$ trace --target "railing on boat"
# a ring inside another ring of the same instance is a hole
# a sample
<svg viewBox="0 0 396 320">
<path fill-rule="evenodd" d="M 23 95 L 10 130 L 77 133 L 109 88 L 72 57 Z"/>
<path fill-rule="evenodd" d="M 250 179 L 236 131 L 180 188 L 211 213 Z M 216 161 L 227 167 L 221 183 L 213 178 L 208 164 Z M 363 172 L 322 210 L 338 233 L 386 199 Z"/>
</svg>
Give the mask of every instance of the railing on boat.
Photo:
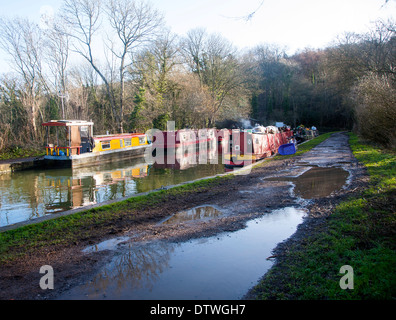
<svg viewBox="0 0 396 320">
<path fill-rule="evenodd" d="M 64 150 L 66 150 L 62 152 L 66 154 L 65 155 L 69 157 L 71 152 L 70 151 L 70 150 L 75 149 L 77 150 L 77 155 L 80 155 L 80 148 L 81 150 L 82 146 L 80 146 L 64 147 L 58 146 L 46 146 L 46 155 L 57 156 L 59 156 L 61 151 Z"/>
</svg>

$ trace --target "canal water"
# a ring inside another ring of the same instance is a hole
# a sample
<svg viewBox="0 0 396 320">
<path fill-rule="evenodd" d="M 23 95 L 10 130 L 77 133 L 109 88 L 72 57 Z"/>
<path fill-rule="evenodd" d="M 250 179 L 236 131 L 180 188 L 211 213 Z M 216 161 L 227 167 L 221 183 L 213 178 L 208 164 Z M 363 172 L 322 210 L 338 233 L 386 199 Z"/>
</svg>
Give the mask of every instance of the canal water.
<svg viewBox="0 0 396 320">
<path fill-rule="evenodd" d="M 0 227 L 11 225 L 16 223 L 30 220 L 55 213 L 134 195 L 138 193 L 150 191 L 155 189 L 222 173 L 227 170 L 222 163 L 220 157 L 216 159 L 215 164 L 211 164 L 209 157 L 205 164 L 200 164 L 195 155 L 176 159 L 170 164 L 147 164 L 144 157 L 127 161 L 77 169 L 56 169 L 23 171 L 0 175 Z"/>
</svg>

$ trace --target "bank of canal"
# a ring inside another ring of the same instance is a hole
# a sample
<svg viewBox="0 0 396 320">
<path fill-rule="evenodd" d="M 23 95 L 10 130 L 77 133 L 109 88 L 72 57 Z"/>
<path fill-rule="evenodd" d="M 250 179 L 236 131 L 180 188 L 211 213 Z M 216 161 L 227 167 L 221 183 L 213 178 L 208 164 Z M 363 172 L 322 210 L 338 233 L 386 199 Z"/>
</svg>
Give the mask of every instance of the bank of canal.
<svg viewBox="0 0 396 320">
<path fill-rule="evenodd" d="M 198 262 L 205 252 L 217 252 L 212 248 L 219 247 L 220 252 L 228 251 L 234 254 L 229 260 L 228 267 L 232 269 L 233 261 L 243 260 L 226 240 L 246 243 L 248 242 L 235 240 L 243 234 L 258 246 L 248 259 L 267 263 L 278 260 L 279 254 L 271 254 L 277 243 L 284 244 L 286 239 L 302 239 L 310 235 L 312 222 L 325 217 L 342 198 L 355 192 L 362 184 L 363 170 L 353 157 L 348 145 L 348 136 L 337 133 L 309 153 L 283 158 L 277 158 L 262 163 L 249 174 L 213 179 L 158 192 L 131 200 L 78 214 L 62 219 L 56 219 L 37 226 L 31 226 L 1 234 L 2 252 L 9 255 L 9 259 L 3 255 L 1 277 L 7 280 L 2 294 L 3 298 L 53 299 L 57 298 L 72 299 L 82 295 L 87 298 L 113 299 L 122 291 L 121 297 L 135 299 L 147 298 L 147 291 L 137 291 L 133 289 L 137 283 L 147 289 L 147 285 L 159 295 L 150 295 L 151 299 L 161 298 L 161 279 L 167 279 L 173 270 L 183 270 L 186 277 L 181 275 L 166 283 L 169 290 L 174 284 L 175 292 L 191 286 L 191 274 L 198 275 L 216 287 L 209 275 L 216 270 L 216 264 L 212 259 L 213 270 L 199 268 L 192 262 L 189 270 L 183 262 L 193 259 Z M 263 223 L 265 219 L 277 216 L 290 222 L 282 212 L 286 207 L 300 214 L 286 233 L 279 238 L 274 236 L 267 250 L 262 250 L 268 240 Z M 303 180 L 316 189 L 322 189 L 322 183 L 330 181 L 333 186 L 329 193 L 313 200 L 294 192 L 295 180 L 312 170 L 313 174 L 307 176 Z M 156 252 L 158 246 L 165 249 L 159 256 L 167 258 L 165 265 L 154 260 L 146 273 L 148 281 L 139 284 L 139 257 L 148 258 L 141 252 Z M 36 270 L 43 264 L 53 266 L 56 271 L 57 289 L 44 292 L 37 286 L 40 276 Z M 212 206 L 222 213 L 213 216 L 202 214 L 203 219 L 194 219 L 165 223 L 171 217 L 194 208 Z M 261 264 L 259 273 L 237 268 L 233 271 L 240 274 L 240 279 L 246 279 L 232 298 L 240 298 L 244 291 L 253 286 L 267 269 Z M 319 169 L 323 166 L 348 172 L 344 185 L 334 184 L 333 179 L 323 179 Z M 102 274 L 115 274 L 114 270 L 127 270 L 123 286 L 118 286 Z M 213 297 L 221 299 L 221 293 L 211 294 L 210 286 L 195 290 L 206 293 L 197 298 L 205 299 Z M 16 239 L 24 236 L 32 242 L 29 249 Z M 234 276 L 224 272 L 224 277 L 218 278 L 219 283 L 227 281 Z M 204 264 L 211 265 L 211 260 L 203 259 Z M 221 286 L 219 292 L 225 293 L 227 289 Z M 12 276 L 18 269 L 20 277 Z M 296 234 L 290 238 L 301 221 Z M 219 253 L 214 253 L 212 257 L 218 257 Z M 301 220 L 305 211 L 307 216 Z M 249 298 L 255 296 L 251 291 Z M 195 251 L 203 254 L 194 255 Z"/>
</svg>

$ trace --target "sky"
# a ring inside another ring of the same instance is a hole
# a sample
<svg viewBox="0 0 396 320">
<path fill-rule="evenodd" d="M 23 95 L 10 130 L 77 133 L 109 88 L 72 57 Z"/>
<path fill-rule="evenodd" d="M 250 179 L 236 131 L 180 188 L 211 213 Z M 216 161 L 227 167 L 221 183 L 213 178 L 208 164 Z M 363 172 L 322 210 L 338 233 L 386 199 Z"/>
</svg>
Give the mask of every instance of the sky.
<svg viewBox="0 0 396 320">
<path fill-rule="evenodd" d="M 396 0 L 391 0 L 385 5 L 385 0 L 150 0 L 153 6 L 164 14 L 166 24 L 172 32 L 184 36 L 188 30 L 199 27 L 204 27 L 210 33 L 214 32 L 219 33 L 229 40 L 240 49 L 250 48 L 263 43 L 277 44 L 286 48 L 288 53 L 292 54 L 305 48 L 319 49 L 331 45 L 338 35 L 348 32 L 364 33 L 370 29 L 370 23 L 379 19 L 396 19 Z M 40 15 L 44 12 L 56 12 L 61 6 L 63 0 L 0 0 L 0 17 L 12 17 L 16 16 L 27 17 L 40 23 Z M 0 51 L 0 74 L 7 70 L 6 59 Z M 250 19 L 245 19 L 251 12 L 255 12 Z"/>
</svg>

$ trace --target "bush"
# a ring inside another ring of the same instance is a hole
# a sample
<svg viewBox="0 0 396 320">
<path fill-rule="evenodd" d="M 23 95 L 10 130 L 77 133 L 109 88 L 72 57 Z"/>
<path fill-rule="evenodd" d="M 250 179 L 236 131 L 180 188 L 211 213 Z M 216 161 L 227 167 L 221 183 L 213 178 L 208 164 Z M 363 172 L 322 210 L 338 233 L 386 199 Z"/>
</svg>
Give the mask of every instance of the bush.
<svg viewBox="0 0 396 320">
<path fill-rule="evenodd" d="M 353 91 L 353 98 L 356 104 L 355 109 L 358 133 L 364 138 L 380 144 L 388 148 L 395 148 L 396 144 L 395 140 L 396 136 L 396 88 L 392 80 L 385 76 L 379 76 L 375 74 L 371 74 L 361 79 Z"/>
</svg>

